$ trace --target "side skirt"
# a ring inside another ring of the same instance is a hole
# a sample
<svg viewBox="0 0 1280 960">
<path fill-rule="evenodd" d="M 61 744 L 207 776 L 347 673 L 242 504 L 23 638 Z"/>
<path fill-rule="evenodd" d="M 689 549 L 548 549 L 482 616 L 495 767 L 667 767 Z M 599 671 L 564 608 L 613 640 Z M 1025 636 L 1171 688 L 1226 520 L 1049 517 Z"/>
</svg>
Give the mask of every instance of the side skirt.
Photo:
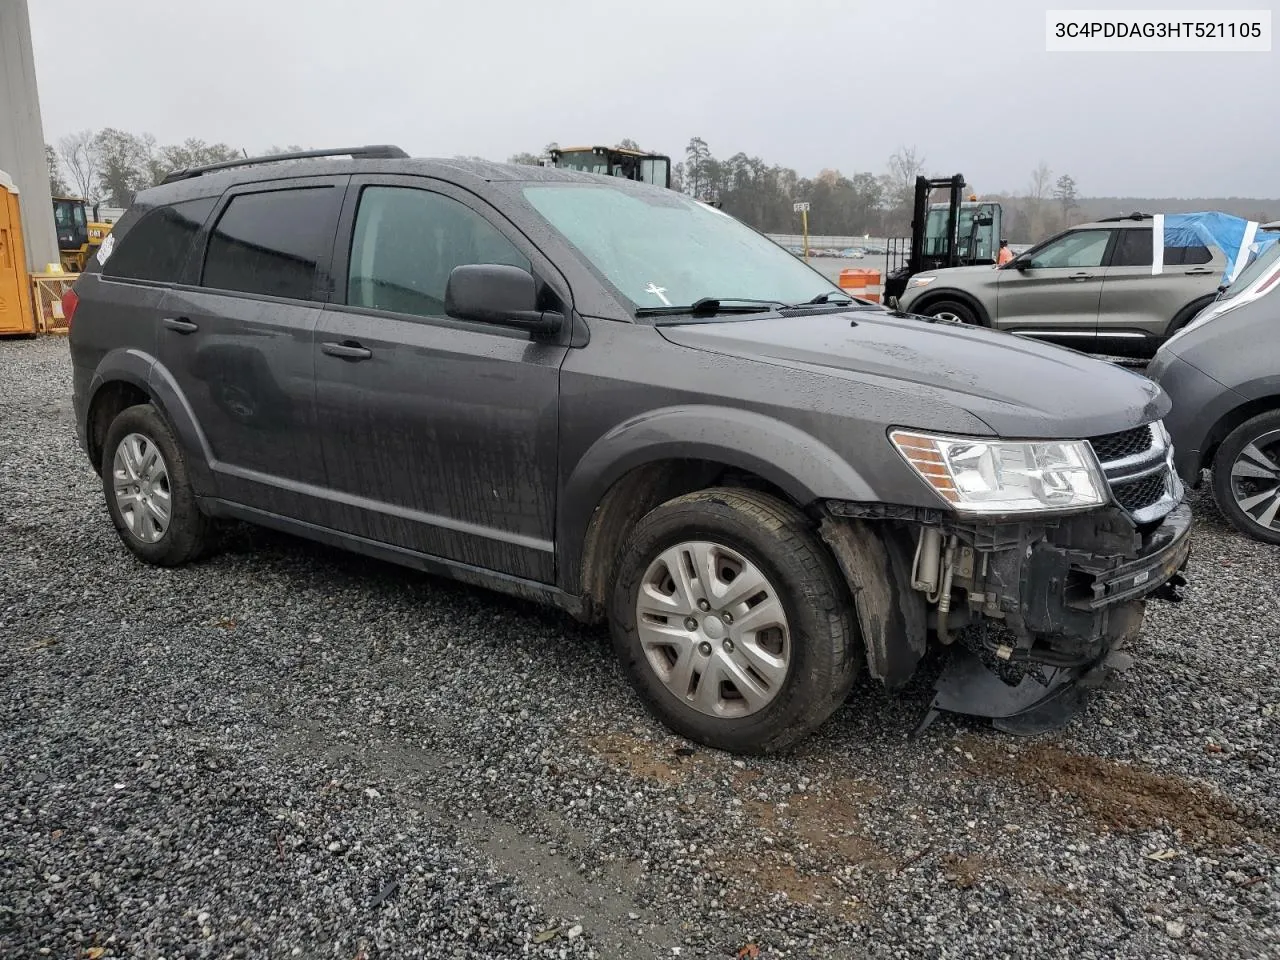
<svg viewBox="0 0 1280 960">
<path fill-rule="evenodd" d="M 360 537 L 218 498 L 202 497 L 197 500 L 199 508 L 210 517 L 239 520 L 417 570 L 559 609 L 578 619 L 585 619 L 588 613 L 583 598 L 569 594 L 555 586 L 491 571 L 463 563 Z"/>
</svg>

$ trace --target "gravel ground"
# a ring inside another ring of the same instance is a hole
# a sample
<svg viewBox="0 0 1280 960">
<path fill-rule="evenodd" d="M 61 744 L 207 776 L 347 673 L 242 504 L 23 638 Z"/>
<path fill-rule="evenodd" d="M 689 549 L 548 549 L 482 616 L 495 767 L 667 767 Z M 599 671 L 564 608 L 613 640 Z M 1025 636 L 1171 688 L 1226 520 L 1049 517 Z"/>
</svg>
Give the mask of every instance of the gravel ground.
<svg viewBox="0 0 1280 960">
<path fill-rule="evenodd" d="M 1060 735 L 1017 741 L 972 722 L 942 719 L 918 740 L 908 736 L 930 699 L 925 681 L 893 698 L 866 682 L 822 732 L 789 757 L 749 762 L 685 746 L 645 715 L 612 661 L 603 631 L 581 628 L 551 612 L 262 531 L 237 527 L 207 562 L 168 572 L 135 563 L 111 529 L 97 481 L 74 443 L 66 343 L 51 339 L 0 344 L 0 957 L 732 957 L 753 943 L 762 957 L 1280 957 L 1280 551 L 1235 536 L 1201 494 L 1188 601 L 1152 607 L 1134 668 Z"/>
</svg>

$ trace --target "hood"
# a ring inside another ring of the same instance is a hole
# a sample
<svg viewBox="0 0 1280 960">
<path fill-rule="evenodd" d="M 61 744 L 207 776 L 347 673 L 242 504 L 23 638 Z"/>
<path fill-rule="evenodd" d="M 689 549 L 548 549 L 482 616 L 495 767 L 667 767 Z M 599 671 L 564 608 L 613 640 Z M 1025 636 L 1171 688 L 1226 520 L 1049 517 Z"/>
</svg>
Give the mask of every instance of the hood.
<svg viewBox="0 0 1280 960">
<path fill-rule="evenodd" d="M 996 331 L 938 322 L 885 309 L 800 316 L 663 325 L 658 329 L 666 339 L 689 348 L 776 364 L 878 388 L 909 392 L 961 408 L 986 423 L 997 436 L 1025 438 L 1082 438 L 1117 432 L 1164 416 L 1172 404 L 1162 390 L 1145 376 L 1071 350 Z M 902 424 L 928 430 L 929 423 Z"/>
</svg>

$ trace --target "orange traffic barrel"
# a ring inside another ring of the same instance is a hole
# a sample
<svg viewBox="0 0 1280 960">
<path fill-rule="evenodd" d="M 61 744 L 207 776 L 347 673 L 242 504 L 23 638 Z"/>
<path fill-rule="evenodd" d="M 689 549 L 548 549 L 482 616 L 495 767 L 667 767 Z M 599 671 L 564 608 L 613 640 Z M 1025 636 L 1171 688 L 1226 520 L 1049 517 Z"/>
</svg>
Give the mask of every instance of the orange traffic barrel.
<svg viewBox="0 0 1280 960">
<path fill-rule="evenodd" d="M 880 271 L 872 268 L 850 268 L 841 271 L 838 282 L 839 286 L 852 296 L 875 302 L 880 302 L 882 291 L 881 276 Z"/>
</svg>

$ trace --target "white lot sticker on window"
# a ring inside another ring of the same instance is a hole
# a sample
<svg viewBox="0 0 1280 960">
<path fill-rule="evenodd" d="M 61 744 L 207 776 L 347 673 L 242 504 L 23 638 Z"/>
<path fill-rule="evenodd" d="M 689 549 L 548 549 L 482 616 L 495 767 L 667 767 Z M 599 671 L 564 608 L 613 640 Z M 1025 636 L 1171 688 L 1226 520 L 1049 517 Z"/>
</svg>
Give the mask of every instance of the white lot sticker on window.
<svg viewBox="0 0 1280 960">
<path fill-rule="evenodd" d="M 96 258 L 100 266 L 105 264 L 111 253 L 114 243 L 115 238 L 113 234 L 108 234 L 101 244 L 96 256 Z"/>
<path fill-rule="evenodd" d="M 671 305 L 667 297 L 665 296 L 666 288 L 657 286 L 654 282 L 649 282 L 647 286 L 644 288 L 644 292 L 657 297 L 661 300 L 664 305 L 669 306 Z"/>
</svg>

